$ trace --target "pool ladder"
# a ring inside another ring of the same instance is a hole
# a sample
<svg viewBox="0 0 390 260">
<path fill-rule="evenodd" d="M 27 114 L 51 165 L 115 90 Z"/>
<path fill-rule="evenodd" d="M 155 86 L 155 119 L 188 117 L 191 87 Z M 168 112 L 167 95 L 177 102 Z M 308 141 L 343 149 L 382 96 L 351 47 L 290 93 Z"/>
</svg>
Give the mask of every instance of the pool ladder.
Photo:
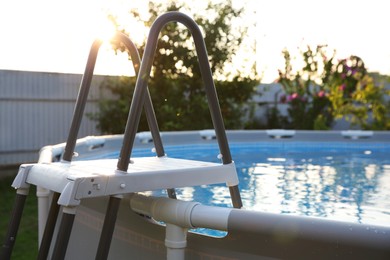
<svg viewBox="0 0 390 260">
<path fill-rule="evenodd" d="M 115 36 L 116 40 L 124 44 L 130 53 L 137 76 L 136 84 L 124 134 L 123 142 L 117 162 L 113 160 L 72 161 L 76 144 L 77 137 L 84 111 L 96 61 L 98 52 L 102 42 L 97 40 L 92 44 L 76 103 L 72 121 L 61 162 L 46 164 L 42 163 L 21 165 L 18 173 L 12 185 L 17 191 L 11 219 L 1 253 L 1 259 L 10 259 L 21 219 L 25 201 L 31 184 L 47 189 L 53 192 L 52 200 L 38 254 L 38 259 L 47 259 L 60 209 L 62 205 L 62 215 L 51 259 L 65 259 L 66 252 L 77 208 L 83 198 L 110 196 L 96 255 L 96 259 L 107 259 L 121 199 L 123 194 L 158 189 L 166 189 L 169 197 L 175 199 L 176 195 L 174 188 L 219 183 L 227 183 L 232 199 L 232 203 L 235 208 L 241 208 L 242 204 L 238 186 L 237 173 L 230 152 L 216 92 L 209 63 L 205 44 L 199 27 L 191 18 L 179 12 L 168 12 L 158 17 L 152 25 L 147 42 L 142 62 L 134 43 L 124 34 L 117 32 Z M 170 22 L 180 22 L 190 30 L 194 40 L 202 77 L 204 82 L 211 116 L 222 159 L 222 164 L 169 158 L 165 154 L 156 118 L 147 84 L 150 74 L 159 34 L 163 27 Z M 157 157 L 134 158 L 130 161 L 131 154 L 143 106 L 156 150 Z M 148 182 L 148 178 L 153 178 L 154 182 Z"/>
</svg>

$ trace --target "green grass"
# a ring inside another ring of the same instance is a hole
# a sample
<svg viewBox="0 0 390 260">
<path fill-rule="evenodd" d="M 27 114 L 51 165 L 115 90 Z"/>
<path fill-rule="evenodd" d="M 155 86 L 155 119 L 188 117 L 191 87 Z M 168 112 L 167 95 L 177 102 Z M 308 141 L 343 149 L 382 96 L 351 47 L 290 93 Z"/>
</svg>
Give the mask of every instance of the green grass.
<svg viewBox="0 0 390 260">
<path fill-rule="evenodd" d="M 26 200 L 22 218 L 11 258 L 13 260 L 36 259 L 38 248 L 38 228 L 37 207 L 36 190 L 35 186 L 31 186 L 29 194 Z M 11 215 L 12 210 L 16 193 L 16 191 L 10 186 L 14 178 L 15 177 L 11 176 L 0 179 L 0 236 L 1 246 L 3 245 Z"/>
</svg>

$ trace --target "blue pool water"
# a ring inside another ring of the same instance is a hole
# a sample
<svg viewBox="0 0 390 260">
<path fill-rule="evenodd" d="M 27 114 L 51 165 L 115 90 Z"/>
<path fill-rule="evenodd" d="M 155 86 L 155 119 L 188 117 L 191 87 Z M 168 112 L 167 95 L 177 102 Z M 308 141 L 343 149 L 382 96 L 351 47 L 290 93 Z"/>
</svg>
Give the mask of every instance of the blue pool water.
<svg viewBox="0 0 390 260">
<path fill-rule="evenodd" d="M 236 165 L 240 183 L 239 185 L 244 207 L 251 210 L 286 214 L 311 216 L 352 222 L 390 226 L 390 148 L 386 144 L 376 143 L 294 142 L 284 143 L 261 142 L 263 143 L 230 143 L 231 153 Z M 178 198 L 183 200 L 198 201 L 204 204 L 231 207 L 230 193 L 224 184 L 207 186 L 182 188 L 177 189 Z M 217 145 L 198 145 L 184 146 L 166 146 L 165 151 L 169 157 L 191 159 L 214 162 L 219 162 Z M 154 156 L 151 151 L 144 149 L 133 150 L 133 157 L 146 156 Z M 165 191 L 153 192 L 154 195 L 165 195 Z M 111 154 L 110 158 L 116 158 L 118 154 Z"/>
</svg>

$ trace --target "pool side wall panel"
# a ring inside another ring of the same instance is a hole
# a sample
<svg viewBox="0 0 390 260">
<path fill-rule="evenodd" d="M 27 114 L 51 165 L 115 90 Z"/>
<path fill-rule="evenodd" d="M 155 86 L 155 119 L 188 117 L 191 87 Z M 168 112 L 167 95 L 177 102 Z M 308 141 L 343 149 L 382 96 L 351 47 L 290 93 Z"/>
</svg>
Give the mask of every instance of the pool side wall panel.
<svg viewBox="0 0 390 260">
<path fill-rule="evenodd" d="M 386 246 L 390 243 L 390 228 L 376 227 L 372 226 L 368 230 L 366 225 L 351 225 L 347 223 L 302 217 L 284 216 L 276 214 L 253 212 L 242 210 L 233 210 L 229 219 L 229 233 L 224 239 L 189 233 L 186 251 L 186 259 L 322 259 L 390 259 L 390 247 Z M 129 200 L 125 198 L 121 204 L 110 250 L 109 259 L 166 259 L 166 249 L 164 245 L 165 235 L 165 228 L 152 220 L 138 215 L 130 209 Z M 65 259 L 93 259 L 97 250 L 98 240 L 104 218 L 105 207 L 108 200 L 103 198 L 85 200 L 79 208 L 77 212 L 67 253 Z"/>
</svg>

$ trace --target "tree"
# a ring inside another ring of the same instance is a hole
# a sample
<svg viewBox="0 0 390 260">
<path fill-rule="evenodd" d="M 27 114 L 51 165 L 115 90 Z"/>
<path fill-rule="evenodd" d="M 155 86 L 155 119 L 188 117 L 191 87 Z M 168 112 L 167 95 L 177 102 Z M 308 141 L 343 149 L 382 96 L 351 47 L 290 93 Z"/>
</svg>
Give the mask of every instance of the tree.
<svg viewBox="0 0 390 260">
<path fill-rule="evenodd" d="M 198 64 L 196 52 L 188 30 L 178 23 L 168 23 L 161 32 L 154 60 L 151 76 L 148 84 L 159 124 L 161 130 L 207 129 L 212 127 L 208 106 Z M 150 27 L 159 14 L 169 11 L 181 11 L 193 14 L 194 19 L 204 32 L 204 38 L 209 57 L 210 66 L 213 74 L 226 127 L 231 128 L 241 128 L 243 124 L 241 119 L 246 111 L 243 105 L 251 96 L 254 91 L 254 87 L 258 82 L 257 76 L 241 76 L 239 71 L 225 72 L 228 67 L 232 67 L 232 60 L 241 43 L 247 28 L 233 28 L 231 24 L 243 14 L 243 10 L 234 10 L 231 1 L 215 4 L 208 3 L 207 9 L 201 12 L 195 10 L 189 5 L 175 1 L 169 1 L 165 4 L 149 2 L 149 17 L 144 20 L 136 9 L 131 12 L 134 17 L 143 22 L 146 27 Z M 109 88 L 119 99 L 114 101 L 105 100 L 100 103 L 100 112 L 92 117 L 98 121 L 98 126 L 104 133 L 123 133 L 124 126 L 135 81 L 135 78 L 120 78 L 103 82 L 103 87 Z M 110 16 L 118 29 L 127 34 L 127 29 L 119 25 L 116 17 Z M 139 129 L 144 130 L 148 129 L 145 117 L 142 116 Z M 123 46 L 117 43 L 112 44 L 117 51 L 125 51 Z M 145 41 L 138 47 L 142 55 L 145 45 Z M 253 63 L 248 69 L 252 71 L 252 75 L 256 75 Z"/>
</svg>

